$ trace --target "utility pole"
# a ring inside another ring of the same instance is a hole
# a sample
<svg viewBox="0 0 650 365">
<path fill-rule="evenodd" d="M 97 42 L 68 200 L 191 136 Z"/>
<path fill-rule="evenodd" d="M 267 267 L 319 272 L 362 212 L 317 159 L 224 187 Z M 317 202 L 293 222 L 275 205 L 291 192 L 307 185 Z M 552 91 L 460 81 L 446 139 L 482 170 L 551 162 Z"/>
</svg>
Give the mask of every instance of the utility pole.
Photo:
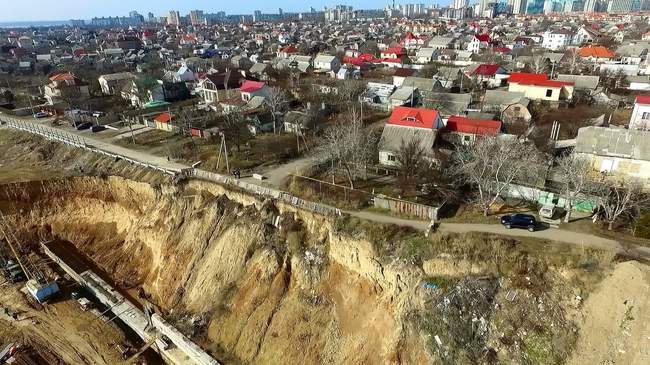
<svg viewBox="0 0 650 365">
<path fill-rule="evenodd" d="M 222 151 L 225 157 L 226 169 L 229 174 L 230 172 L 228 156 L 227 146 L 224 133 L 220 131 L 221 140 L 221 144 L 220 146 L 218 159 L 217 166 L 217 171 L 219 168 L 221 159 Z"/>
</svg>

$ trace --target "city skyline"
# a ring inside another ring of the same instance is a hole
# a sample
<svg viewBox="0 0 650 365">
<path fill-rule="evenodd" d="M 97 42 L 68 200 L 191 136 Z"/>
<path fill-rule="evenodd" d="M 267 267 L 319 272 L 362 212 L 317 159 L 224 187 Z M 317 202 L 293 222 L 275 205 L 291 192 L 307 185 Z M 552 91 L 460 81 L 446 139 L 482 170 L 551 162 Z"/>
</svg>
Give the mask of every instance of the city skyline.
<svg viewBox="0 0 650 365">
<path fill-rule="evenodd" d="M 151 11 L 157 16 L 166 16 L 170 10 L 177 10 L 184 16 L 188 14 L 190 10 L 198 9 L 207 12 L 213 12 L 224 11 L 229 14 L 253 14 L 257 9 L 263 13 L 277 13 L 280 7 L 285 12 L 307 12 L 311 6 L 320 11 L 326 6 L 332 7 L 339 4 L 352 6 L 356 9 L 379 9 L 393 3 L 392 1 L 356 0 L 343 1 L 329 0 L 318 0 L 307 2 L 302 1 L 286 0 L 271 2 L 256 0 L 246 2 L 242 4 L 216 3 L 210 0 L 195 0 L 191 1 L 171 0 L 143 0 L 133 4 L 127 4 L 107 1 L 95 2 L 89 5 L 87 0 L 60 0 L 56 2 L 49 0 L 24 0 L 19 2 L 10 2 L 4 5 L 3 11 L 0 15 L 0 22 L 56 21 L 64 21 L 72 19 L 90 19 L 94 17 L 111 16 L 125 16 L 133 10 L 145 15 Z M 397 4 L 414 3 L 449 5 L 452 0 L 432 1 L 396 1 Z M 34 9 L 40 9 L 36 13 Z"/>
</svg>

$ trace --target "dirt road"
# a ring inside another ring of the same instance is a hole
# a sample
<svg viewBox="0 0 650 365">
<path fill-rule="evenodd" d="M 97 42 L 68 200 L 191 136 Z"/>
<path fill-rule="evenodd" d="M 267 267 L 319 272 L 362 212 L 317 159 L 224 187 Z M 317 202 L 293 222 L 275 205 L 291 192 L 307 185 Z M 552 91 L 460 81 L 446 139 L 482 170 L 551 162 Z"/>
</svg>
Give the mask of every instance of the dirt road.
<svg viewBox="0 0 650 365">
<path fill-rule="evenodd" d="M 624 245 L 616 241 L 588 234 L 556 229 L 546 229 L 531 233 L 524 230 L 508 230 L 497 224 L 465 224 L 443 223 L 439 229 L 444 232 L 462 233 L 471 232 L 479 232 L 518 237 L 532 237 L 576 245 L 583 245 L 601 248 L 609 248 L 639 257 L 650 259 L 650 248 L 628 244 Z M 190 166 L 169 161 L 165 158 L 115 145 L 109 142 L 92 137 L 88 131 L 79 131 L 66 129 L 66 131 L 84 138 L 88 144 L 103 150 L 174 171 L 179 171 Z M 265 173 L 267 180 L 263 183 L 248 177 L 249 182 L 269 186 L 280 189 L 289 174 L 307 167 L 315 162 L 315 157 L 306 157 L 277 167 Z M 347 213 L 356 217 L 376 222 L 411 227 L 420 230 L 427 230 L 429 222 L 405 219 L 369 212 L 348 211 Z M 41 119 L 38 123 L 31 119 L 10 117 L 12 118 L 55 131 L 60 130 L 49 126 L 48 119 Z"/>
</svg>

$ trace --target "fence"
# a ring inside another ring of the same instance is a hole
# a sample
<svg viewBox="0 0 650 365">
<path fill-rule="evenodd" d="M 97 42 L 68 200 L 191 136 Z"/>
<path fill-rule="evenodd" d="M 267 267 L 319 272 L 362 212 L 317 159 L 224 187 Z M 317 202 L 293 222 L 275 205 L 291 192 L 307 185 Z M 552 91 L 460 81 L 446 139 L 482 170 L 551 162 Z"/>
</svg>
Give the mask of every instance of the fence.
<svg viewBox="0 0 650 365">
<path fill-rule="evenodd" d="M 378 208 L 390 210 L 392 212 L 403 214 L 429 220 L 438 220 L 438 213 L 440 208 L 396 199 L 383 196 L 374 196 L 374 206 Z"/>
<path fill-rule="evenodd" d="M 46 139 L 60 142 L 75 147 L 84 149 L 88 151 L 106 156 L 110 158 L 119 159 L 135 165 L 159 171 L 169 175 L 175 176 L 178 173 L 150 163 L 140 161 L 126 156 L 107 151 L 91 145 L 87 143 L 86 139 L 75 134 L 59 130 L 60 129 L 46 127 L 41 125 L 2 116 L 0 122 L 8 127 L 41 136 Z"/>
<path fill-rule="evenodd" d="M 318 190 L 322 192 L 322 185 L 344 190 L 346 201 L 354 196 L 360 197 L 364 202 L 371 203 L 374 207 L 387 210 L 396 213 L 403 214 L 428 220 L 437 220 L 440 208 L 394 198 L 357 189 L 353 189 L 349 187 L 309 177 L 291 174 L 291 176 L 305 180 L 309 182 L 320 184 Z"/>
<path fill-rule="evenodd" d="M 223 175 L 198 169 L 183 170 L 183 174 L 189 177 L 193 177 L 229 186 L 234 186 L 253 194 L 274 199 L 280 201 L 290 204 L 296 207 L 312 211 L 325 216 L 342 216 L 341 210 L 330 206 L 305 200 L 282 191 L 250 183 Z"/>
<path fill-rule="evenodd" d="M 18 120 L 11 119 L 7 119 L 3 117 L 0 120 L 9 127 L 41 136 L 49 140 L 55 140 L 75 147 L 86 148 L 87 146 L 85 139 L 74 134 L 63 131 L 57 129 L 53 129 L 38 125 Z"/>
</svg>

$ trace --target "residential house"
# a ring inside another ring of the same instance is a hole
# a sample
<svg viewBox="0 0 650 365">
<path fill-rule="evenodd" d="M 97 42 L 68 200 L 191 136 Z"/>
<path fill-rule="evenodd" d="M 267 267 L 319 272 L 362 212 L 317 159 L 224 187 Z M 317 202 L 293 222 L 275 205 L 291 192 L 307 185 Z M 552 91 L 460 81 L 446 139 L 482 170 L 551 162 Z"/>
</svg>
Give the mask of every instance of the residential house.
<svg viewBox="0 0 650 365">
<path fill-rule="evenodd" d="M 395 91 L 390 97 L 390 103 L 393 107 L 400 106 L 414 106 L 418 104 L 420 99 L 420 94 L 417 88 L 408 86 L 402 86 Z"/>
<path fill-rule="evenodd" d="M 200 81 L 195 92 L 202 97 L 204 103 L 209 104 L 220 100 L 220 91 L 224 91 L 237 89 L 241 86 L 242 78 L 239 73 L 229 71 L 224 73 L 208 74 L 202 79 Z"/>
<path fill-rule="evenodd" d="M 602 46 L 594 46 L 590 45 L 585 47 L 579 48 L 578 55 L 585 60 L 598 63 L 603 62 L 609 61 L 615 58 L 616 56 L 614 52 Z"/>
<path fill-rule="evenodd" d="M 278 58 L 282 58 L 286 59 L 290 58 L 290 57 L 298 54 L 298 50 L 295 46 L 291 45 L 286 45 L 278 50 L 277 55 Z"/>
<path fill-rule="evenodd" d="M 416 88 L 422 92 L 431 92 L 437 90 L 442 89 L 442 87 L 437 80 L 425 78 L 409 76 L 410 77 L 406 77 L 402 83 L 402 86 L 404 86 Z"/>
<path fill-rule="evenodd" d="M 484 97 L 481 110 L 488 113 L 493 113 L 499 115 L 502 122 L 507 125 L 519 124 L 528 125 L 532 119 L 532 116 L 528 108 L 530 101 L 523 92 L 513 92 L 497 90 L 487 90 Z"/>
<path fill-rule="evenodd" d="M 448 49 L 453 49 L 454 47 L 455 38 L 451 37 L 439 36 L 435 36 L 427 41 L 426 43 L 426 47 L 432 48 L 437 50 Z"/>
<path fill-rule="evenodd" d="M 267 70 L 268 72 L 269 65 L 265 63 L 256 63 L 248 70 L 248 74 L 252 77 L 262 81 L 268 81 L 270 77 L 269 76 Z"/>
<path fill-rule="evenodd" d="M 462 73 L 461 68 L 455 67 L 443 67 L 438 67 L 438 71 L 434 78 L 436 80 L 440 83 L 443 88 L 449 89 L 459 84 L 462 79 L 466 76 Z"/>
<path fill-rule="evenodd" d="M 557 80 L 559 81 L 574 82 L 576 90 L 585 90 L 587 91 L 596 90 L 598 86 L 600 80 L 600 76 L 583 75 L 557 74 Z"/>
<path fill-rule="evenodd" d="M 553 80 L 548 80 L 548 76 L 545 74 L 521 73 L 512 73 L 508 81 L 509 85 L 508 91 L 513 92 L 523 92 L 528 99 L 535 100 L 542 100 L 554 102 L 565 101 L 569 101 L 573 98 L 574 86 L 574 82 L 569 82 Z"/>
<path fill-rule="evenodd" d="M 191 69 L 186 66 L 181 66 L 177 72 L 173 75 L 173 81 L 178 82 L 192 82 L 197 80 L 197 76 Z"/>
<path fill-rule="evenodd" d="M 574 32 L 570 30 L 566 29 L 560 29 L 556 30 L 549 30 L 544 32 L 543 36 L 542 47 L 555 51 L 564 49 L 572 44 L 573 40 Z"/>
<path fill-rule="evenodd" d="M 614 174 L 643 179 L 650 179 L 650 132 L 636 129 L 612 128 L 591 126 L 579 129 L 574 152 L 589 159 L 594 170 L 606 174 Z"/>
<path fill-rule="evenodd" d="M 88 84 L 72 74 L 73 73 L 62 73 L 56 74 L 49 78 L 50 82 L 44 88 L 44 96 L 48 103 L 48 104 L 53 105 L 62 101 L 67 101 L 71 99 L 89 96 Z"/>
<path fill-rule="evenodd" d="M 637 91 L 646 91 L 650 90 L 650 76 L 642 75 L 644 76 L 627 76 L 626 79 L 629 83 L 628 89 L 630 90 Z"/>
<path fill-rule="evenodd" d="M 422 102 L 425 107 L 438 110 L 443 117 L 447 117 L 453 115 L 458 115 L 465 114 L 471 103 L 472 95 L 468 93 L 464 94 L 459 94 L 442 92 L 422 91 Z"/>
<path fill-rule="evenodd" d="M 237 55 L 232 57 L 230 61 L 233 66 L 239 69 L 244 70 L 248 69 L 249 68 L 253 65 L 253 63 L 248 57 L 240 55 Z"/>
<path fill-rule="evenodd" d="M 396 89 L 396 86 L 392 84 L 388 84 L 372 82 L 369 82 L 366 87 L 366 89 L 361 96 L 363 103 L 370 106 L 386 110 L 390 109 L 390 97 Z"/>
<path fill-rule="evenodd" d="M 444 126 L 439 114 L 436 110 L 419 108 L 397 107 L 393 111 L 388 122 L 385 126 L 378 146 L 379 152 L 379 160 L 380 164 L 391 167 L 397 167 L 399 163 L 397 157 L 402 145 L 409 143 L 416 139 L 424 152 L 429 159 L 433 159 L 433 147 L 436 141 L 438 131 Z"/>
<path fill-rule="evenodd" d="M 147 103 L 153 101 L 165 101 L 164 93 L 162 83 L 157 80 L 149 78 L 136 78 L 125 82 L 121 92 L 122 98 L 130 102 L 133 107 L 142 108 Z"/>
<path fill-rule="evenodd" d="M 460 116 L 451 116 L 448 119 L 444 129 L 445 140 L 454 143 L 460 143 L 464 145 L 473 143 L 478 137 L 489 136 L 493 137 L 500 133 L 502 123 L 499 121 L 491 120 L 471 119 Z"/>
<path fill-rule="evenodd" d="M 636 97 L 633 111 L 630 119 L 629 126 L 628 126 L 630 130 L 643 130 L 647 131 L 650 130 L 650 95 L 640 95 Z"/>
<path fill-rule="evenodd" d="M 417 49 L 421 47 L 426 43 L 427 37 L 423 35 L 421 35 L 417 36 L 410 32 L 407 32 L 404 39 L 402 40 L 401 44 L 408 49 Z"/>
<path fill-rule="evenodd" d="M 504 85 L 509 76 L 505 70 L 500 65 L 496 64 L 481 64 L 474 69 L 470 74 L 471 77 L 475 78 L 476 81 L 485 88 L 495 88 L 500 87 Z"/>
<path fill-rule="evenodd" d="M 313 64 L 314 65 L 314 69 L 327 72 L 332 71 L 336 72 L 341 68 L 341 64 L 337 57 L 323 54 L 322 54 L 315 57 Z"/>
<path fill-rule="evenodd" d="M 465 50 L 474 54 L 479 53 L 481 49 L 485 49 L 489 47 L 489 42 L 492 40 L 488 34 L 476 34 L 471 36 L 469 40 L 466 42 L 466 46 Z"/>
<path fill-rule="evenodd" d="M 415 58 L 415 63 L 420 64 L 427 64 L 432 62 L 433 61 L 436 54 L 437 50 L 433 48 L 422 48 L 417 51 Z"/>
<path fill-rule="evenodd" d="M 162 113 L 155 118 L 154 117 L 154 122 L 155 128 L 161 130 L 169 132 L 174 132 L 173 120 L 176 119 L 170 113 L 166 112 Z"/>
<path fill-rule="evenodd" d="M 100 76 L 98 80 L 103 93 L 106 95 L 115 95 L 120 93 L 125 83 L 136 78 L 135 74 L 128 72 L 121 73 L 109 74 Z"/>
<path fill-rule="evenodd" d="M 411 69 L 397 68 L 399 69 L 396 69 L 393 75 L 393 85 L 397 87 L 401 87 L 402 86 L 405 79 L 414 75 L 415 74 L 415 70 Z"/>
<path fill-rule="evenodd" d="M 400 46 L 394 46 L 380 52 L 382 53 L 380 53 L 382 59 L 397 60 L 402 60 L 405 55 L 406 57 L 406 52 L 404 48 Z"/>
<path fill-rule="evenodd" d="M 253 98 L 257 96 L 262 97 L 268 100 L 271 96 L 271 89 L 263 82 L 258 82 L 249 80 L 245 80 L 242 84 L 240 88 L 241 96 L 242 100 L 248 102 Z"/>
<path fill-rule="evenodd" d="M 597 31 L 586 26 L 581 26 L 578 30 L 574 35 L 572 43 L 575 45 L 579 45 L 595 43 L 598 39 L 600 35 Z"/>
</svg>

